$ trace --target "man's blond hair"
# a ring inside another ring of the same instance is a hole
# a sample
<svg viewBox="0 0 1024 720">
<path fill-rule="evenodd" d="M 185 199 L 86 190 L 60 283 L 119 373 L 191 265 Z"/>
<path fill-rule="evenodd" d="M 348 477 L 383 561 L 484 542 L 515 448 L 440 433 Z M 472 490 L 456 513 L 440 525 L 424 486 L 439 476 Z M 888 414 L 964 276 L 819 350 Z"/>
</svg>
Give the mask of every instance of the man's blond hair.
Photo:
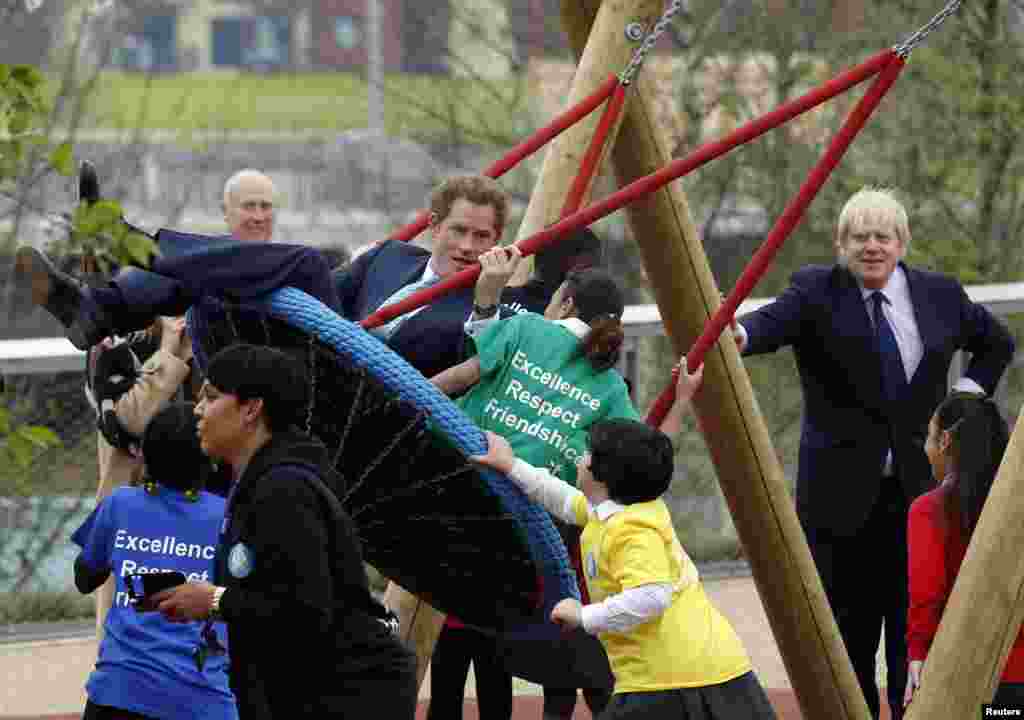
<svg viewBox="0 0 1024 720">
<path fill-rule="evenodd" d="M 908 251 L 911 240 L 908 217 L 905 207 L 897 198 L 893 190 L 887 188 L 867 186 L 852 195 L 841 210 L 838 221 L 836 238 L 837 248 L 841 248 L 848 238 L 851 231 L 868 221 L 872 221 L 892 227 L 901 244 L 904 252 Z"/>
</svg>

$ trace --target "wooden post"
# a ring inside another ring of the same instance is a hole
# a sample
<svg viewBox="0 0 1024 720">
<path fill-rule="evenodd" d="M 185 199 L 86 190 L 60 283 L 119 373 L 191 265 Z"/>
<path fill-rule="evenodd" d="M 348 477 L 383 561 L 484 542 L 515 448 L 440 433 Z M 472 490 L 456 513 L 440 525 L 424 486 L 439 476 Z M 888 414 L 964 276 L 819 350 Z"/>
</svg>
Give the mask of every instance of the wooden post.
<svg viewBox="0 0 1024 720">
<path fill-rule="evenodd" d="M 783 474 L 741 360 L 731 338 L 726 336 L 706 358 L 704 386 L 694 400 L 718 475 L 796 695 L 806 718 L 867 718 L 871 717 L 831 612 L 785 484 Z M 673 183 L 629 206 L 629 216 L 652 290 L 677 356 L 688 350 L 721 300 L 679 183 Z M 654 125 L 652 94 L 641 70 L 611 155 L 621 184 L 629 183 L 664 166 L 671 160 L 666 141 Z M 575 52 L 581 53 L 597 13 L 598 0 L 562 0 L 562 20 Z"/>
<path fill-rule="evenodd" d="M 639 43 L 626 37 L 625 28 L 634 21 L 650 28 L 660 15 L 664 4 L 661 0 L 610 0 L 594 11 L 590 30 L 574 50 L 579 60 L 565 105 L 569 108 L 593 93 L 613 74 L 625 68 Z M 570 188 L 579 171 L 582 159 L 592 139 L 603 110 L 603 105 L 550 143 L 517 236 L 517 240 L 525 239 L 558 220 Z M 624 112 L 609 134 L 604 147 L 602 162 L 613 146 Z M 522 278 L 529 265 L 522 263 L 523 272 L 517 273 L 517 279 Z M 589 187 L 581 205 L 587 204 L 590 191 Z M 625 98 L 628 106 L 632 92 Z"/>
<path fill-rule="evenodd" d="M 906 715 L 907 720 L 923 720 L 927 718 L 981 718 L 981 704 L 991 701 L 1010 650 L 1017 637 L 1024 614 L 1024 555 L 1020 552 L 1024 544 L 1024 445 L 1024 424 L 1018 421 L 974 533 L 923 669 L 922 682 Z"/>
</svg>

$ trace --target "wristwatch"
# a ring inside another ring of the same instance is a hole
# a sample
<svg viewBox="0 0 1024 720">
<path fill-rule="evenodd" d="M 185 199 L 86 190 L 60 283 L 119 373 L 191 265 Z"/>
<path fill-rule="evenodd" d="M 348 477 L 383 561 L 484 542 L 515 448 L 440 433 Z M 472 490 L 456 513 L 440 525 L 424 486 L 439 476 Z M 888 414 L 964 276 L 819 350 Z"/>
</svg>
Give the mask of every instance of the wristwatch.
<svg viewBox="0 0 1024 720">
<path fill-rule="evenodd" d="M 218 619 L 221 617 L 220 606 L 221 599 L 226 589 L 225 587 L 217 586 L 214 590 L 212 597 L 210 609 L 210 619 Z"/>
<path fill-rule="evenodd" d="M 482 305 L 474 303 L 473 308 L 473 314 L 476 319 L 483 319 L 490 318 L 496 314 L 498 310 L 498 304 Z"/>
</svg>

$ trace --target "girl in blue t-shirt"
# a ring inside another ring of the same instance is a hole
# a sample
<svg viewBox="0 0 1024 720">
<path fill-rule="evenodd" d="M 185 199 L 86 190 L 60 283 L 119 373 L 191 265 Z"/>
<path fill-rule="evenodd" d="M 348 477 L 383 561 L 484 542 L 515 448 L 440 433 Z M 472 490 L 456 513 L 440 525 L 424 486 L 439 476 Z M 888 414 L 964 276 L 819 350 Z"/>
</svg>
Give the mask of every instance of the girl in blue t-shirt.
<svg viewBox="0 0 1024 720">
<path fill-rule="evenodd" d="M 86 684 L 88 700 L 82 720 L 185 719 L 236 720 L 238 716 L 227 673 L 226 634 L 222 624 L 171 623 L 159 613 L 145 611 L 133 601 L 128 583 L 133 581 L 132 592 L 140 591 L 143 574 L 177 570 L 188 580 L 209 580 L 213 574 L 214 556 L 225 507 L 225 500 L 202 490 L 213 468 L 200 449 L 192 403 L 177 403 L 165 408 L 149 422 L 141 444 L 146 470 L 144 486 L 120 488 L 102 502 L 71 538 L 83 549 L 75 562 L 75 585 L 84 595 L 93 592 L 113 573 L 116 579 L 114 604 L 106 619 L 96 665 Z"/>
</svg>

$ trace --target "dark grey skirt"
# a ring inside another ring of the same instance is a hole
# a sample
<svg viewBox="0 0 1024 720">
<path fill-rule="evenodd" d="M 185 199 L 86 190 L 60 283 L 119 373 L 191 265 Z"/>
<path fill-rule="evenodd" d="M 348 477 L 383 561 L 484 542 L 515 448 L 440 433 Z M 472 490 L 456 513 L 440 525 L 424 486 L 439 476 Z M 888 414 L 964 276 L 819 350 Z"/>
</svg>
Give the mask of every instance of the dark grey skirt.
<svg viewBox="0 0 1024 720">
<path fill-rule="evenodd" d="M 724 683 L 699 687 L 647 692 L 621 693 L 614 695 L 606 711 L 600 716 L 600 720 L 633 720 L 641 718 L 645 720 L 775 720 L 776 716 L 766 694 L 752 671 Z"/>
</svg>

